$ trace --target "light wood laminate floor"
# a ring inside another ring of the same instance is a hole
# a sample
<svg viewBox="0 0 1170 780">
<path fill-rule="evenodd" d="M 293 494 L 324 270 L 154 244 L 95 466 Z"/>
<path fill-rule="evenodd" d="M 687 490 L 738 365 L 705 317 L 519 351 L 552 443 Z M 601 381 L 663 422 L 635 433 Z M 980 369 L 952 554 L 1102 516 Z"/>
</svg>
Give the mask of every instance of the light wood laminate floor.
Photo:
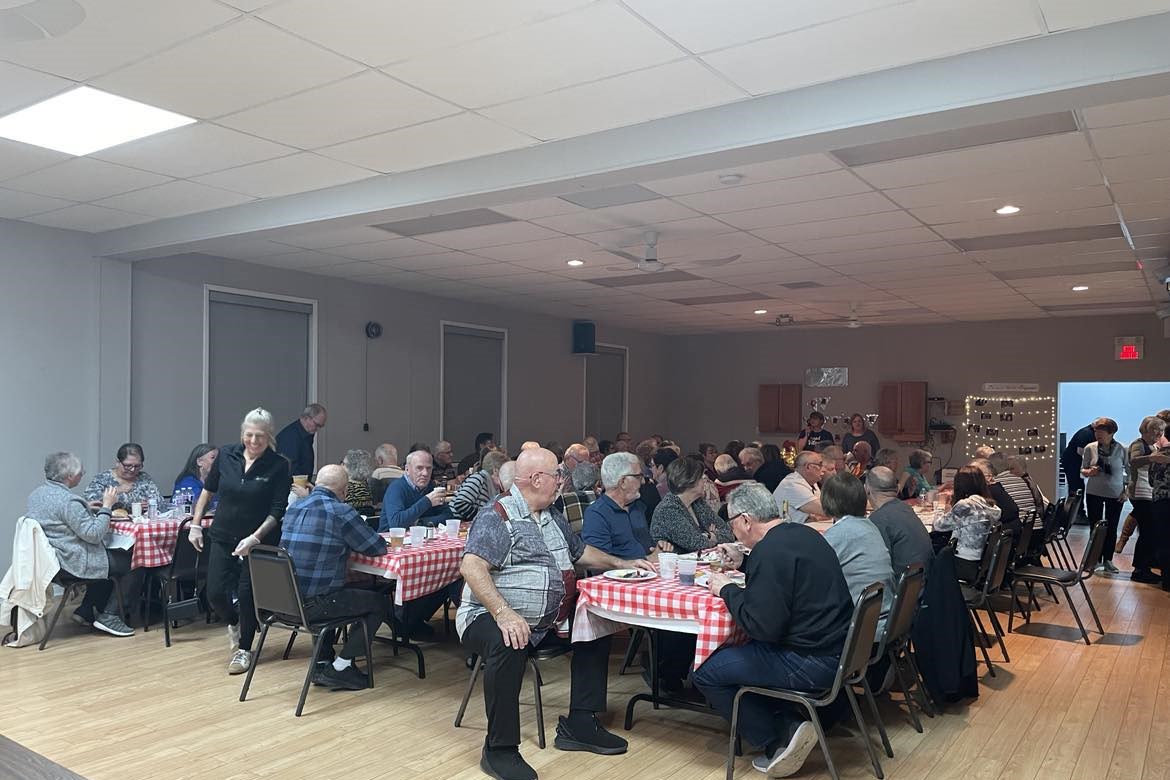
<svg viewBox="0 0 1170 780">
<path fill-rule="evenodd" d="M 164 649 L 161 629 L 123 639 L 99 636 L 65 621 L 48 649 L 0 649 L 0 733 L 91 780 L 299 778 L 353 780 L 381 778 L 476 778 L 485 725 L 479 686 L 461 729 L 451 723 L 468 678 L 462 650 L 453 640 L 427 646 L 428 678 L 417 680 L 411 655 L 392 658 L 388 646 L 376 647 L 376 689 L 354 693 L 312 689 L 303 718 L 292 717 L 310 645 L 300 637 L 289 662 L 278 660 L 286 634 L 275 632 L 246 703 L 237 702 L 242 677 L 227 676 L 227 640 L 222 627 L 199 624 L 178 629 L 173 647 Z M 1067 778 L 1163 780 L 1170 777 L 1170 656 L 1166 653 L 1170 595 L 1122 577 L 1092 579 L 1091 589 L 1108 634 L 1088 648 L 1080 640 L 1067 607 L 1045 601 L 1032 626 L 1007 637 L 1011 663 L 997 663 L 998 677 L 990 679 L 981 663 L 981 697 L 924 722 L 925 733 L 917 734 L 890 700 L 881 704 L 896 756 L 883 762 L 887 777 L 899 780 L 934 778 L 1052 780 Z M 544 663 L 547 750 L 537 749 L 531 685 L 527 679 L 521 698 L 523 753 L 543 778 L 670 778 L 674 780 L 716 780 L 723 777 L 726 725 L 707 716 L 640 706 L 633 731 L 619 731 L 625 700 L 644 687 L 638 675 L 617 676 L 617 647 L 611 662 L 609 725 L 630 739 L 630 752 L 617 758 L 561 752 L 552 747 L 556 718 L 568 703 L 568 659 Z M 842 777 L 872 777 L 857 736 L 838 728 L 830 738 Z M 799 778 L 828 778 L 820 752 L 815 749 Z M 737 778 L 763 777 L 749 767 L 747 756 L 737 763 Z M 1128 556 L 1116 560 L 1128 572 Z"/>
</svg>

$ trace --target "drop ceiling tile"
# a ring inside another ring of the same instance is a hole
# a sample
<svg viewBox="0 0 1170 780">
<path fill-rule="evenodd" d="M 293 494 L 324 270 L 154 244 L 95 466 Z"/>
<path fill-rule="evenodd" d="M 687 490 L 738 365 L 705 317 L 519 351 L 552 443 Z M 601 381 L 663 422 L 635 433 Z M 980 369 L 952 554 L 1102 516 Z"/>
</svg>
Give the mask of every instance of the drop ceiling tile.
<svg viewBox="0 0 1170 780">
<path fill-rule="evenodd" d="M 749 233 L 741 231 L 734 231 L 712 236 L 697 237 L 675 240 L 658 241 L 659 259 L 686 262 L 699 262 L 705 260 L 723 258 L 738 254 L 743 260 L 745 253 L 754 251 L 763 256 L 782 256 L 788 253 L 770 246 L 763 240 Z"/>
<path fill-rule="evenodd" d="M 444 252 L 442 248 L 411 238 L 400 238 L 375 242 L 338 246 L 329 248 L 331 253 L 354 260 L 365 260 L 370 261 L 383 260 L 427 254 L 436 254 Z"/>
<path fill-rule="evenodd" d="M 557 197 L 551 197 L 530 201 L 526 201 L 498 206 L 492 206 L 493 210 L 518 219 L 528 220 L 581 212 L 584 208 Z"/>
<path fill-rule="evenodd" d="M 0 218 L 13 219 L 20 219 L 35 214 L 59 210 L 74 205 L 71 201 L 0 188 Z"/>
<path fill-rule="evenodd" d="M 190 40 L 98 79 L 94 85 L 120 95 L 199 118 L 211 118 L 234 112 L 353 74 L 361 69 L 359 65 L 315 46 L 255 19 L 245 18 L 230 25 Z"/>
<path fill-rule="evenodd" d="M 644 182 L 643 186 L 667 196 L 681 195 L 730 188 L 719 182 L 719 176 L 725 174 L 737 174 L 744 177 L 737 186 L 742 186 L 775 180 L 800 177 L 840 169 L 840 165 L 826 154 L 811 154 L 759 163 L 729 164 L 712 171 Z"/>
<path fill-rule="evenodd" d="M 612 230 L 645 227 L 652 227 L 657 224 L 700 217 L 695 211 L 667 199 L 659 199 L 577 212 L 572 214 L 534 219 L 535 224 L 566 234 L 577 235 Z"/>
<path fill-rule="evenodd" d="M 467 267 L 486 264 L 495 262 L 466 253 L 457 251 L 408 257 L 402 257 L 378 262 L 380 264 L 404 270 L 423 272 L 436 268 Z"/>
<path fill-rule="evenodd" d="M 387 73 L 433 94 L 471 109 L 516 100 L 679 59 L 684 53 L 643 22 L 616 4 L 596 3 L 566 14 L 463 44 L 451 50 L 422 55 L 386 68 Z"/>
<path fill-rule="evenodd" d="M 3 91 L 0 95 L 0 116 L 24 108 L 75 86 L 73 82 L 42 72 L 25 68 L 5 62 L 0 62 L 0 84 L 4 85 Z"/>
<path fill-rule="evenodd" d="M 242 11 L 248 12 L 255 11 L 266 6 L 272 5 L 281 0 L 220 0 Z"/>
<path fill-rule="evenodd" d="M 1060 211 L 1083 209 L 1110 204 L 1109 192 L 1102 186 L 1084 187 L 1052 192 L 1024 194 L 1020 196 L 1006 194 L 1002 197 L 993 199 L 983 199 L 966 202 L 956 202 L 910 209 L 912 214 L 927 224 L 934 225 L 989 219 L 1009 220 L 1034 214 L 1047 214 Z M 1004 216 L 996 215 L 994 210 L 1006 204 L 1015 205 L 1023 210 L 1019 214 Z"/>
<path fill-rule="evenodd" d="M 909 245 L 871 247 L 847 251 L 810 253 L 810 257 L 822 265 L 833 267 L 867 262 L 958 253 L 958 249 L 948 242 L 937 240 Z"/>
<path fill-rule="evenodd" d="M 528 222 L 517 221 L 429 234 L 425 236 L 425 242 L 450 249 L 463 250 L 471 250 L 546 239 L 553 239 L 559 236 L 558 233 Z"/>
<path fill-rule="evenodd" d="M 920 227 L 922 223 L 904 211 L 891 211 L 882 213 L 813 222 L 754 230 L 754 234 L 768 241 L 783 245 L 797 241 L 855 235 L 906 228 Z"/>
<path fill-rule="evenodd" d="M 239 12 L 211 0 L 102 0 L 85 4 L 86 21 L 66 35 L 22 43 L 5 43 L 3 56 L 5 60 L 78 81 L 89 79 L 205 32 L 237 16 Z M 11 7 L 17 3 L 7 2 L 4 7 Z"/>
<path fill-rule="evenodd" d="M 0 139 L 0 181 L 6 181 L 31 172 L 47 168 L 61 162 L 73 159 L 70 155 L 6 139 Z"/>
<path fill-rule="evenodd" d="M 883 190 L 887 196 L 901 206 L 911 208 L 1007 197 L 1019 198 L 1029 193 L 1045 193 L 1073 188 L 1098 186 L 1102 184 L 1101 174 L 1095 163 L 1087 161 L 1072 163 L 1047 170 L 1022 173 L 1005 172 L 998 174 L 976 175 L 956 180 Z"/>
<path fill-rule="evenodd" d="M 1166 155 L 1170 154 L 1170 119 L 1138 124 L 1106 128 L 1090 131 L 1097 152 L 1102 158 L 1107 158 L 1159 153 Z"/>
<path fill-rule="evenodd" d="M 871 191 L 870 187 L 848 171 L 841 170 L 803 177 L 733 187 L 722 190 L 679 196 L 674 199 L 703 213 L 716 214 L 760 208 L 768 206 L 803 202 Z"/>
<path fill-rule="evenodd" d="M 82 204 L 55 211 L 25 217 L 26 221 L 46 226 L 86 232 L 102 232 L 151 221 L 152 217 L 86 204 Z"/>
<path fill-rule="evenodd" d="M 324 268 L 343 265 L 352 262 L 344 258 L 311 250 L 301 250 L 292 252 L 274 255 L 266 255 L 253 258 L 251 262 L 270 266 L 300 270 L 314 268 Z"/>
<path fill-rule="evenodd" d="M 972 261 L 967 256 L 957 253 L 949 255 L 930 256 L 874 261 L 837 267 L 840 272 L 858 279 L 887 278 L 913 278 L 923 273 L 951 273 L 972 265 Z"/>
<path fill-rule="evenodd" d="M 387 241 L 386 233 L 371 226 L 363 225 L 331 226 L 306 224 L 265 232 L 268 239 L 304 249 L 328 249 L 362 244 L 383 243 Z"/>
<path fill-rule="evenodd" d="M 1038 4 L 1044 16 L 1048 29 L 1052 31 L 1090 27 L 1124 19 L 1165 12 L 1169 9 L 1165 0 L 1114 0 L 1109 3 L 1099 3 L 1092 0 L 1038 0 Z"/>
<path fill-rule="evenodd" d="M 221 118 L 220 123 L 237 129 L 304 149 L 315 149 L 459 113 L 459 108 L 412 88 L 376 71 L 366 71 L 355 76 Z"/>
<path fill-rule="evenodd" d="M 331 266 L 329 270 L 330 275 L 357 280 L 361 280 L 367 277 L 384 275 L 386 270 L 384 266 L 380 266 L 373 263 L 361 261 L 354 262 Z"/>
<path fill-rule="evenodd" d="M 455 46 L 487 36 L 526 25 L 586 4 L 589 0 L 496 0 L 488 4 L 478 0 L 411 0 L 389 3 L 384 0 L 291 0 L 264 10 L 259 16 L 296 34 L 371 65 L 379 66 L 450 49 Z"/>
<path fill-rule="evenodd" d="M 248 196 L 183 180 L 175 180 L 163 184 L 95 201 L 95 205 L 124 210 L 159 218 L 166 218 L 233 206 L 254 200 Z"/>
<path fill-rule="evenodd" d="M 321 154 L 385 173 L 418 169 L 453 161 L 467 159 L 532 145 L 534 139 L 474 114 L 462 114 L 321 149 Z"/>
<path fill-rule="evenodd" d="M 465 280 L 479 285 L 483 279 L 497 278 L 523 279 L 528 277 L 537 276 L 531 270 L 518 268 L 509 264 L 500 262 L 489 262 L 478 265 L 470 265 L 437 266 L 428 268 L 427 272 L 439 278 Z"/>
<path fill-rule="evenodd" d="M 315 190 L 367 178 L 376 175 L 371 171 L 310 153 L 300 153 L 293 155 L 251 164 L 202 176 L 195 178 L 201 183 L 261 198 L 268 198 Z"/>
<path fill-rule="evenodd" d="M 1086 209 L 1079 209 L 1048 214 L 1016 214 L 1007 218 L 992 216 L 992 218 L 935 226 L 935 231 L 947 239 L 962 239 L 982 236 L 997 235 L 1093 225 L 1099 225 L 1117 221 L 1116 211 L 1111 205 Z"/>
<path fill-rule="evenodd" d="M 703 56 L 712 67 L 755 95 L 778 92 L 982 48 L 1047 32 L 1032 6 L 1012 0 L 992 0 L 974 5 L 964 0 L 938 0 L 928 3 L 905 3 L 733 47 Z"/>
<path fill-rule="evenodd" d="M 273 255 L 286 254 L 295 249 L 291 246 L 261 239 L 232 237 L 226 237 L 199 242 L 195 247 L 199 253 L 236 259 L 247 260 Z"/>
<path fill-rule="evenodd" d="M 788 242 L 782 246 L 792 252 L 803 255 L 820 254 L 920 243 L 932 243 L 938 241 L 938 235 L 929 229 L 922 227 L 913 227 L 879 232 L 856 236 L 844 236 L 829 238 Z"/>
<path fill-rule="evenodd" d="M 1100 128 L 1166 119 L 1170 119 L 1170 96 L 1152 98 L 1085 108 L 1081 110 L 1086 126 L 1090 128 Z"/>
<path fill-rule="evenodd" d="M 898 206 L 883 195 L 875 192 L 865 192 L 860 194 L 734 212 L 719 215 L 721 220 L 742 229 L 750 230 L 865 215 L 898 210 Z"/>
<path fill-rule="evenodd" d="M 76 157 L 60 164 L 15 178 L 6 182 L 6 187 L 42 195 L 76 201 L 87 201 L 110 196 L 166 182 L 169 178 L 85 157 Z"/>
<path fill-rule="evenodd" d="M 178 178 L 188 178 L 295 153 L 293 148 L 208 123 L 201 122 L 100 151 L 90 156 L 95 158 Z"/>
<path fill-rule="evenodd" d="M 1170 154 L 1161 154 L 1138 155 L 1105 159 L 1101 164 L 1103 170 L 1110 183 L 1128 182 L 1155 179 L 1170 178 Z"/>
<path fill-rule="evenodd" d="M 683 60 L 530 97 L 479 110 L 483 115 L 542 140 L 561 139 L 639 123 L 745 99 L 745 94 L 694 60 Z"/>
<path fill-rule="evenodd" d="M 483 257 L 501 261 L 515 262 L 522 261 L 535 261 L 551 269 L 559 265 L 563 266 L 567 260 L 584 257 L 596 251 L 597 247 L 589 242 L 577 238 L 560 236 L 556 238 L 475 249 L 474 253 Z"/>
<path fill-rule="evenodd" d="M 659 222 L 652 226 L 659 231 L 659 240 L 664 242 L 689 238 L 717 235 L 728 232 L 728 225 L 707 216 L 666 222 Z M 644 235 L 646 226 L 635 227 L 584 234 L 578 237 L 603 247 L 643 247 L 645 242 Z"/>
</svg>

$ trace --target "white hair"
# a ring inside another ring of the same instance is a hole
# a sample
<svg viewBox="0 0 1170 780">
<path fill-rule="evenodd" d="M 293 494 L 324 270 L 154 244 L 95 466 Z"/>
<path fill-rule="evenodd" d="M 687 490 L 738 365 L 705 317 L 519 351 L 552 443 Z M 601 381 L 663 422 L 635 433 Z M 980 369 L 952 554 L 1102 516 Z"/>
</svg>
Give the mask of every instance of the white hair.
<svg viewBox="0 0 1170 780">
<path fill-rule="evenodd" d="M 418 460 L 423 456 L 425 456 L 433 461 L 433 457 L 431 453 L 425 450 L 420 449 L 410 453 L 407 455 L 406 462 L 407 467 L 410 467 L 413 462 Z"/>
<path fill-rule="evenodd" d="M 498 473 L 498 477 L 502 487 L 502 492 L 506 493 L 510 493 L 514 482 L 516 467 L 516 461 L 509 460 L 501 465 Z"/>
<path fill-rule="evenodd" d="M 776 501 L 771 492 L 762 483 L 753 482 L 744 484 L 732 491 L 728 497 L 728 517 L 733 518 L 741 514 L 747 514 L 761 522 L 767 522 L 780 517 L 780 512 Z"/>
<path fill-rule="evenodd" d="M 82 472 L 82 464 L 79 458 L 73 452 L 53 452 L 46 457 L 44 465 L 45 478 L 50 481 L 63 483 Z"/>
<path fill-rule="evenodd" d="M 343 463 L 349 474 L 349 479 L 356 481 L 366 481 L 370 476 L 372 471 L 370 454 L 366 451 L 361 449 L 352 449 L 346 452 Z"/>
<path fill-rule="evenodd" d="M 602 483 L 607 490 L 615 488 L 623 477 L 629 474 L 632 468 L 641 469 L 642 461 L 636 454 L 627 452 L 618 452 L 605 456 L 600 469 Z"/>
<path fill-rule="evenodd" d="M 266 410 L 258 407 L 247 413 L 241 424 L 241 437 L 243 436 L 244 430 L 247 426 L 260 427 L 265 434 L 267 439 L 268 448 L 275 451 L 276 447 L 275 440 L 276 439 L 272 414 Z"/>
</svg>

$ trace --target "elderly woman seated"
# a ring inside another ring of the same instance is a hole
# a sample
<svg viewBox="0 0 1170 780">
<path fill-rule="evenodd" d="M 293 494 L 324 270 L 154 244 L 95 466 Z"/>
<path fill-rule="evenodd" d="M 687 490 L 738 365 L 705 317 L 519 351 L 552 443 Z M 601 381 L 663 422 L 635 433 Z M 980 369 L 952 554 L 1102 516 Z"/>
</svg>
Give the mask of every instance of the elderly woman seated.
<svg viewBox="0 0 1170 780">
<path fill-rule="evenodd" d="M 85 491 L 86 500 L 92 502 L 100 500 L 105 490 L 111 487 L 116 488 L 115 508 L 124 508 L 128 510 L 134 503 L 147 504 L 152 498 L 161 506 L 162 496 L 154 481 L 144 470 L 144 455 L 142 447 L 135 443 L 126 443 L 119 448 L 116 455 L 116 462 L 112 468 L 95 474 Z"/>
<path fill-rule="evenodd" d="M 658 505 L 651 522 L 651 534 L 654 540 L 669 542 L 677 553 L 689 553 L 713 547 L 718 544 L 734 542 L 734 536 L 726 520 L 719 517 L 704 499 L 707 482 L 702 462 L 688 457 L 675 459 L 666 469 L 666 482 L 669 492 Z"/>
<path fill-rule="evenodd" d="M 74 621 L 115 636 L 130 636 L 134 633 L 114 611 L 113 583 L 110 578 L 122 577 L 131 571 L 129 551 L 106 549 L 104 540 L 110 528 L 111 510 L 117 500 L 118 490 L 112 484 L 99 493 L 99 499 L 90 504 L 70 491 L 79 484 L 84 473 L 80 459 L 71 452 L 55 452 L 46 457 L 44 467 L 45 481 L 28 496 L 26 516 L 37 521 L 55 552 L 62 570 L 76 578 L 87 581 L 85 597 L 73 614 Z"/>
<path fill-rule="evenodd" d="M 368 483 L 373 470 L 370 452 L 360 449 L 352 449 L 346 452 L 343 463 L 348 473 L 348 479 L 345 502 L 351 506 L 363 515 L 375 515 L 374 501 Z"/>
<path fill-rule="evenodd" d="M 733 457 L 727 454 L 722 454 L 715 459 L 714 467 L 717 474 L 717 478 L 714 483 L 720 499 L 725 500 L 730 492 L 743 483 L 752 481 Z"/>
</svg>

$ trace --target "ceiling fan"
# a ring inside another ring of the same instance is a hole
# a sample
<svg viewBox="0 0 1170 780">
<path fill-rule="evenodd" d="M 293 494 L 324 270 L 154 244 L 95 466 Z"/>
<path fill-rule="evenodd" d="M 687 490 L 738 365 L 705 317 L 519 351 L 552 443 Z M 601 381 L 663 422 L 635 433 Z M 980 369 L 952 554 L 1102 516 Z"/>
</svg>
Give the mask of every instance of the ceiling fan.
<svg viewBox="0 0 1170 780">
<path fill-rule="evenodd" d="M 780 314 L 773 321 L 774 326 L 780 328 L 789 326 L 806 325 L 841 325 L 853 329 L 863 327 L 866 323 L 862 321 L 858 312 L 857 304 L 853 303 L 850 306 L 850 314 L 846 317 L 837 317 L 813 320 L 798 320 L 790 314 Z"/>
<path fill-rule="evenodd" d="M 657 231 L 650 230 L 643 234 L 645 246 L 641 257 L 619 249 L 606 249 L 610 253 L 629 261 L 633 264 L 632 268 L 645 273 L 654 273 L 664 270 L 667 266 L 660 262 L 658 258 L 657 245 L 659 235 Z M 729 257 L 690 261 L 683 263 L 672 263 L 671 267 L 680 269 L 691 268 L 712 268 L 727 265 L 739 259 L 741 255 L 737 254 Z M 631 265 L 623 264 L 605 268 L 610 271 L 624 271 L 631 270 Z"/>
</svg>

